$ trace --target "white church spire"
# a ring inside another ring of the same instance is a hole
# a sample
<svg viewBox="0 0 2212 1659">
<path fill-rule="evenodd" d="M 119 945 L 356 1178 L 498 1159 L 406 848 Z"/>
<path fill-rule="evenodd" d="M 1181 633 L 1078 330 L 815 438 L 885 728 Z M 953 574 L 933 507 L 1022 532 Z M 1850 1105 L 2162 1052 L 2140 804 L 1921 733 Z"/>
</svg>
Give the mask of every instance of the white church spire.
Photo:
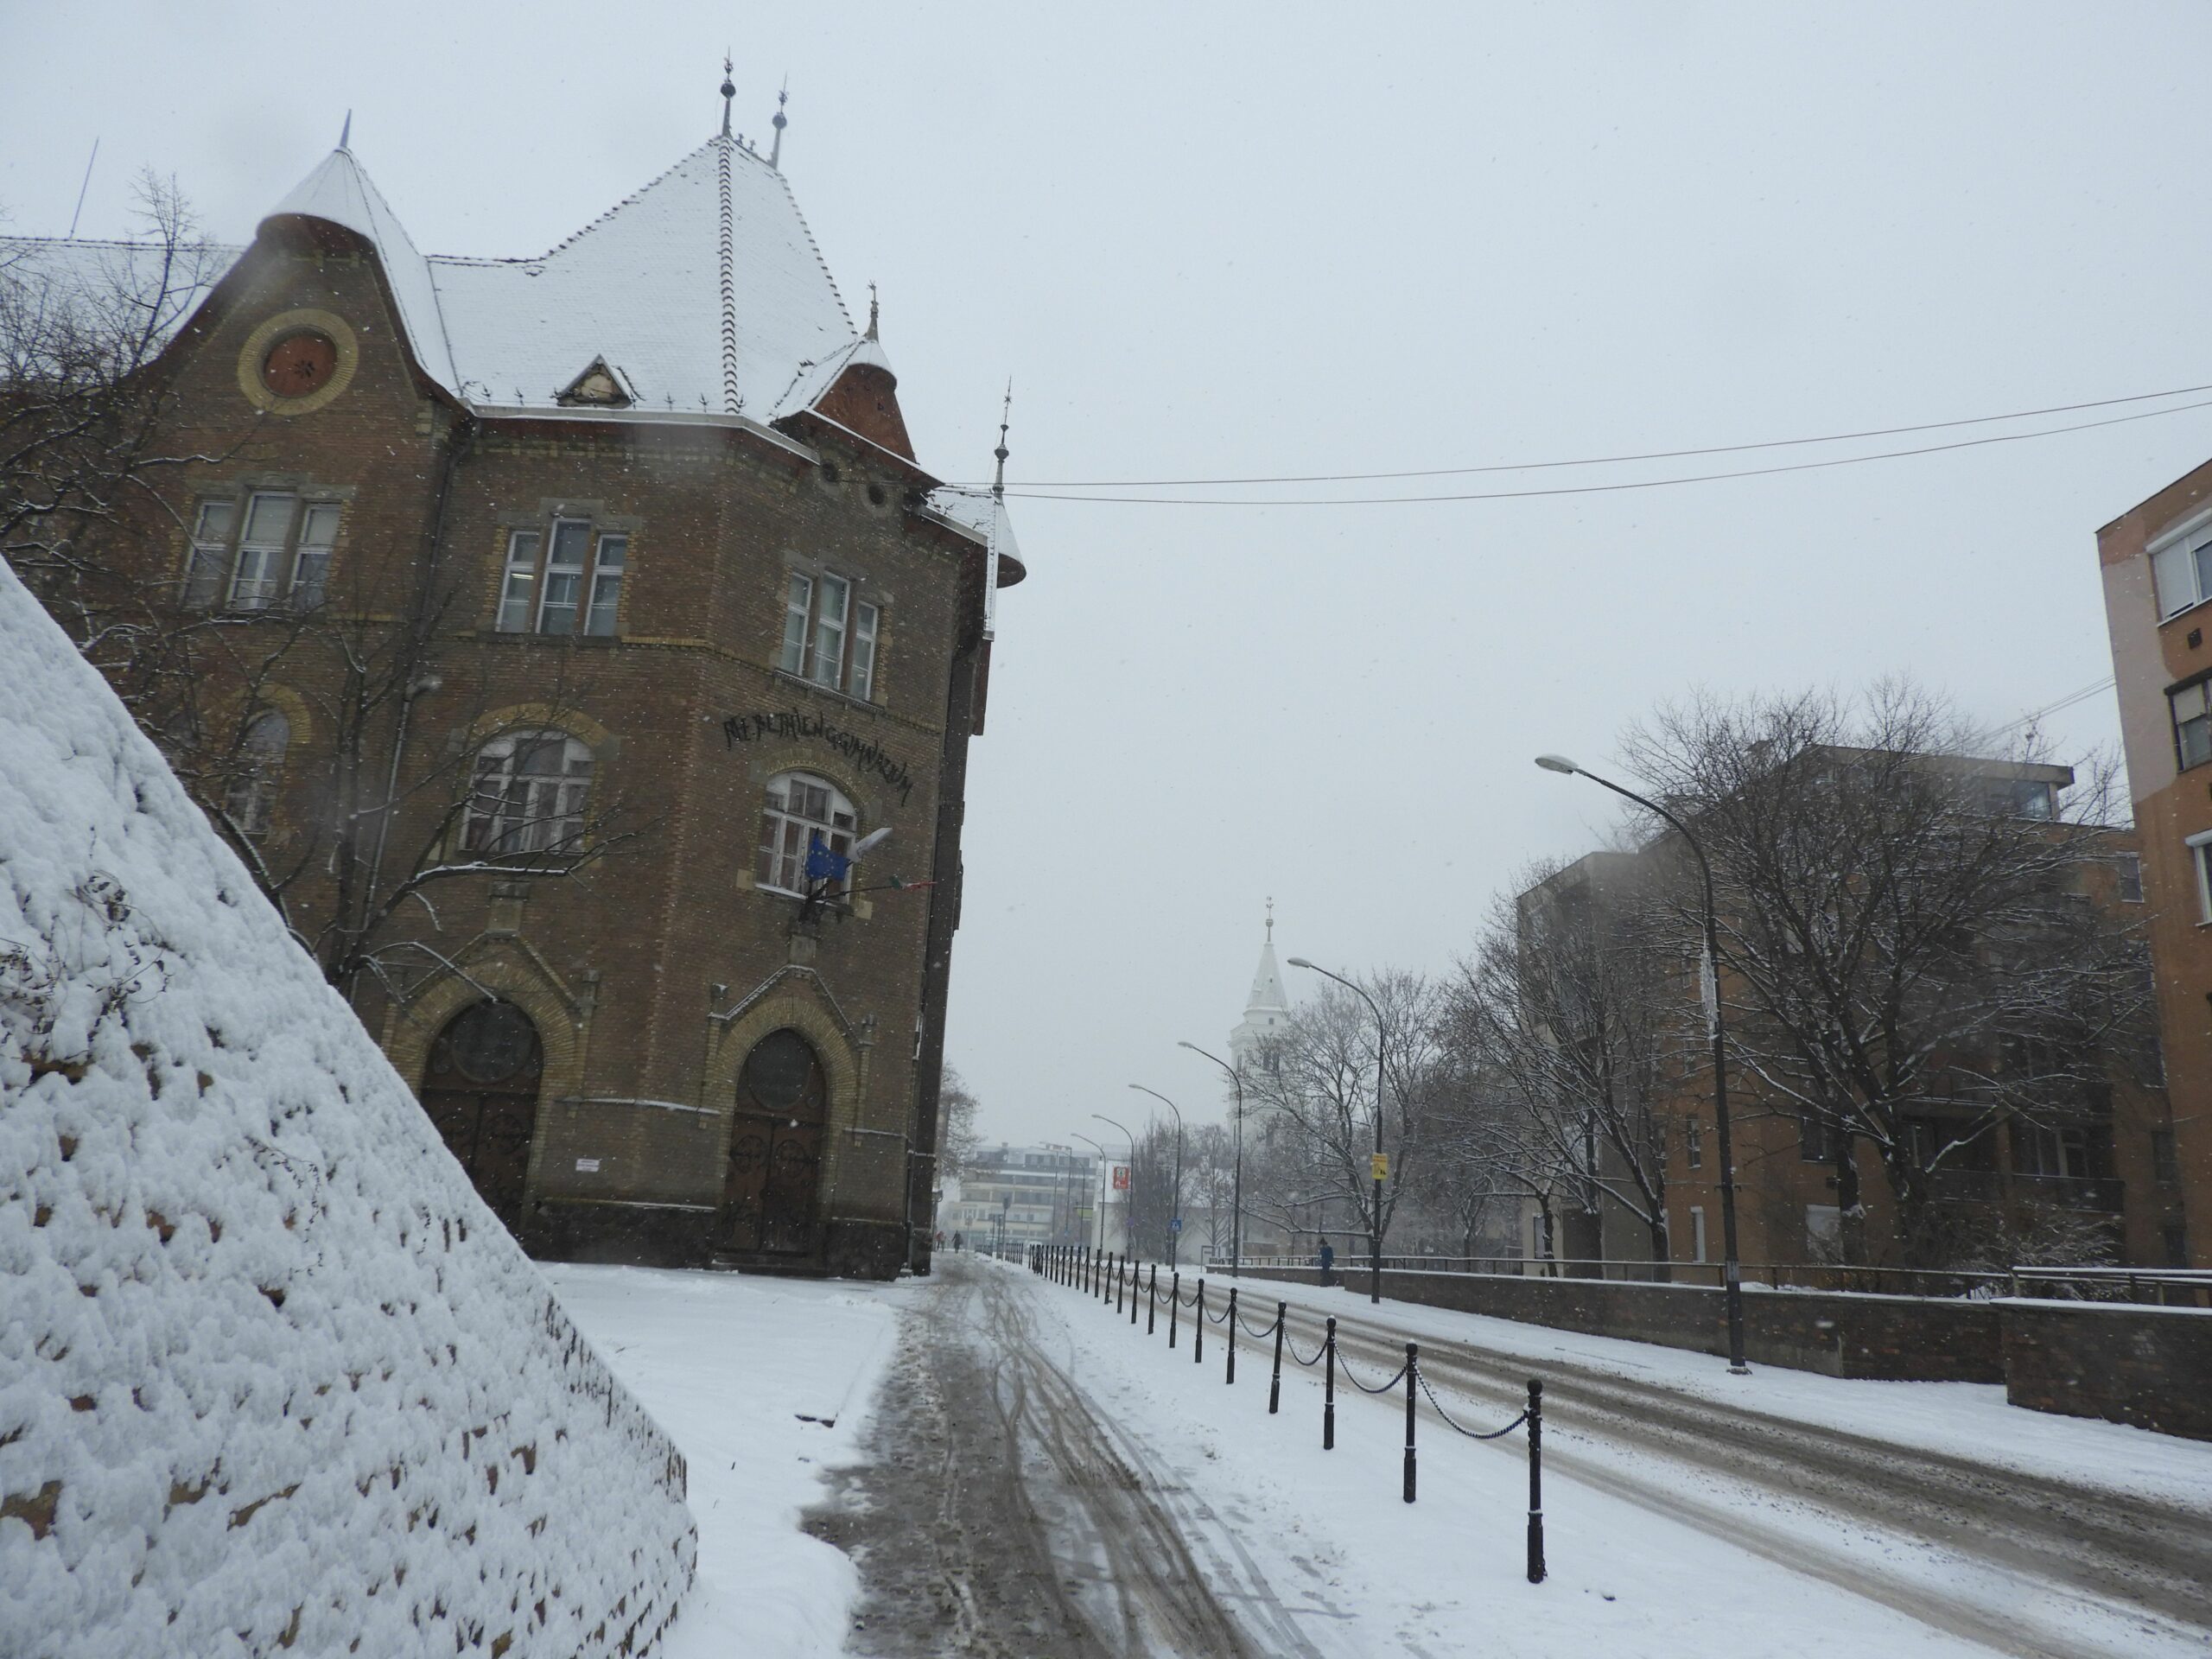
<svg viewBox="0 0 2212 1659">
<path fill-rule="evenodd" d="M 1230 1035 L 1231 1062 L 1240 1068 L 1256 1060 L 1262 1045 L 1284 1034 L 1292 1014 L 1272 944 L 1274 899 L 1268 898 L 1263 944 L 1243 1020 Z"/>
</svg>

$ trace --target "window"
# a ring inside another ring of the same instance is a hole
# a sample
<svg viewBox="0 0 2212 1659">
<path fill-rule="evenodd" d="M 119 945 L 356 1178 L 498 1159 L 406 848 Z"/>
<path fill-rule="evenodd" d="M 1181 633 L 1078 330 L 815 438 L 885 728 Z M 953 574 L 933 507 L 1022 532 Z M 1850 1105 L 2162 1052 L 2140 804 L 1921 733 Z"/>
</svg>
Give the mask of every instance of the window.
<svg viewBox="0 0 2212 1659">
<path fill-rule="evenodd" d="M 1824 1114 L 1815 1109 L 1804 1108 L 1798 1112 L 1798 1128 L 1801 1162 L 1829 1164 L 1835 1160 L 1839 1148 L 1835 1126 Z"/>
<path fill-rule="evenodd" d="M 1815 1262 L 1840 1260 L 1841 1238 L 1840 1206 L 1831 1205 L 1807 1205 L 1804 1214 L 1805 1242 L 1808 1256 Z"/>
<path fill-rule="evenodd" d="M 2212 925 L 2212 864 L 2208 864 L 2208 853 L 2212 851 L 2212 832 L 2203 832 L 2186 838 L 2185 845 L 2189 848 L 2197 888 L 2200 922 Z"/>
<path fill-rule="evenodd" d="M 2212 683 L 2200 681 L 2169 693 L 2179 766 L 2183 771 L 2212 760 L 2212 717 L 2208 717 L 2208 688 Z"/>
<path fill-rule="evenodd" d="M 238 769 L 226 793 L 226 810 L 238 832 L 249 836 L 261 836 L 268 831 L 276 781 L 290 739 L 289 720 L 276 710 L 264 710 L 252 717 L 239 743 Z"/>
<path fill-rule="evenodd" d="M 465 849 L 494 855 L 577 850 L 583 833 L 583 814 L 593 770 L 592 751 L 581 741 L 558 731 L 517 733 L 488 742 L 478 755 L 464 833 Z"/>
<path fill-rule="evenodd" d="M 255 491 L 240 501 L 219 499 L 200 503 L 195 519 L 181 602 L 189 609 L 208 609 L 220 601 L 238 611 L 267 610 L 285 603 L 306 610 L 323 602 L 341 511 L 339 502 L 307 501 L 289 492 Z"/>
<path fill-rule="evenodd" d="M 1694 1118 L 1686 1118 L 1683 1124 L 1686 1161 L 1688 1168 L 1695 1169 L 1702 1166 L 1702 1126 L 1700 1122 Z"/>
<path fill-rule="evenodd" d="M 848 855 L 857 833 L 857 812 L 851 803 L 829 781 L 804 772 L 788 772 L 772 779 L 767 786 L 755 880 L 763 887 L 798 894 L 807 892 L 805 868 L 810 845 L 817 835 L 830 851 Z"/>
<path fill-rule="evenodd" d="M 1993 816 L 2018 817 L 2046 821 L 2056 817 L 2055 793 L 2052 784 L 2043 780 L 2019 779 L 1994 781 L 1986 786 L 1986 810 Z"/>
<path fill-rule="evenodd" d="M 2170 1127 L 2150 1130 L 2150 1150 L 2153 1179 L 2158 1184 L 2170 1185 L 2177 1185 L 2180 1178 L 2174 1131 Z"/>
<path fill-rule="evenodd" d="M 1707 1249 L 1706 1212 L 1703 1206 L 1692 1206 L 1689 1212 L 1692 1224 L 1693 1262 L 1701 1263 L 1707 1260 Z"/>
<path fill-rule="evenodd" d="M 863 701 L 871 701 L 880 620 L 879 607 L 855 598 L 850 579 L 825 573 L 817 577 L 793 571 L 788 577 L 783 633 L 778 660 L 779 671 Z"/>
<path fill-rule="evenodd" d="M 2117 874 L 2117 896 L 2120 902 L 2135 904 L 2145 903 L 2141 861 L 2139 855 L 2124 854 L 2117 856 L 2114 861 Z"/>
<path fill-rule="evenodd" d="M 556 517 L 548 532 L 536 528 L 514 530 L 509 532 L 495 627 L 499 632 L 612 637 L 616 632 L 622 582 L 626 566 L 627 532 L 597 529 L 590 519 Z"/>
<path fill-rule="evenodd" d="M 2212 596 L 2212 521 L 2197 525 L 2153 550 L 2151 555 L 2155 578 L 2159 619 L 2162 623 Z"/>
</svg>

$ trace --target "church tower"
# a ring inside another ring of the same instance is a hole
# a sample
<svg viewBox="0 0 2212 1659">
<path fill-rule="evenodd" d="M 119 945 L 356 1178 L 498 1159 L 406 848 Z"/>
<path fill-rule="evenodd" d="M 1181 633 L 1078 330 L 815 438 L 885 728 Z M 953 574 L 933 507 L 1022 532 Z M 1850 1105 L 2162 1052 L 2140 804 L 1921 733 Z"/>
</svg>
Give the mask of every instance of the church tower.
<svg viewBox="0 0 2212 1659">
<path fill-rule="evenodd" d="M 1240 1070 L 1258 1063 L 1263 1046 L 1285 1035 L 1293 1012 L 1285 995 L 1272 943 L 1274 899 L 1268 899 L 1265 939 L 1242 1020 L 1229 1036 L 1231 1061 Z"/>
</svg>

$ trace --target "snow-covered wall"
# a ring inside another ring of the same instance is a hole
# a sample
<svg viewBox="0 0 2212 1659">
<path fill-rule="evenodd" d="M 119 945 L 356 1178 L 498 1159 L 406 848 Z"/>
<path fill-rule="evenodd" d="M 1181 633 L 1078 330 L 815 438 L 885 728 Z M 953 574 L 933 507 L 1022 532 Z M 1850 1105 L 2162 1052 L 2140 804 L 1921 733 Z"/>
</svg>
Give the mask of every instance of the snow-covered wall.
<svg viewBox="0 0 2212 1659">
<path fill-rule="evenodd" d="M 577 1333 L 541 1277 L 476 1196 L 395 1071 L 284 930 L 122 708 L 4 565 L 0 567 L 0 1654 L 80 1659 L 276 1653 L 586 1655 L 649 1653 L 691 1580 L 696 1544 L 680 1455 Z"/>
</svg>

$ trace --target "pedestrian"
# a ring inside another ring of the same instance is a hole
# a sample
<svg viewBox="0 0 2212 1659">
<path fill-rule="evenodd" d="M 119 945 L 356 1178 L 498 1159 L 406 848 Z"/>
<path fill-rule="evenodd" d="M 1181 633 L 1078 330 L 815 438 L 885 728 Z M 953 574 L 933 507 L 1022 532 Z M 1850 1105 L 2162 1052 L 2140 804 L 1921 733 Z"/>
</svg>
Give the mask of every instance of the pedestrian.
<svg viewBox="0 0 2212 1659">
<path fill-rule="evenodd" d="M 1319 1255 L 1320 1282 L 1325 1286 L 1334 1284 L 1333 1265 L 1335 1258 L 1335 1251 L 1325 1236 L 1320 1243 Z"/>
<path fill-rule="evenodd" d="M 953 1247 L 955 1253 L 961 1253 L 964 1249 L 964 1239 L 962 1232 L 956 1230 L 953 1236 Z"/>
<path fill-rule="evenodd" d="M 945 1236 L 943 1230 L 936 1230 L 933 1237 L 933 1248 L 938 1249 L 944 1249 L 945 1243 Z"/>
</svg>

